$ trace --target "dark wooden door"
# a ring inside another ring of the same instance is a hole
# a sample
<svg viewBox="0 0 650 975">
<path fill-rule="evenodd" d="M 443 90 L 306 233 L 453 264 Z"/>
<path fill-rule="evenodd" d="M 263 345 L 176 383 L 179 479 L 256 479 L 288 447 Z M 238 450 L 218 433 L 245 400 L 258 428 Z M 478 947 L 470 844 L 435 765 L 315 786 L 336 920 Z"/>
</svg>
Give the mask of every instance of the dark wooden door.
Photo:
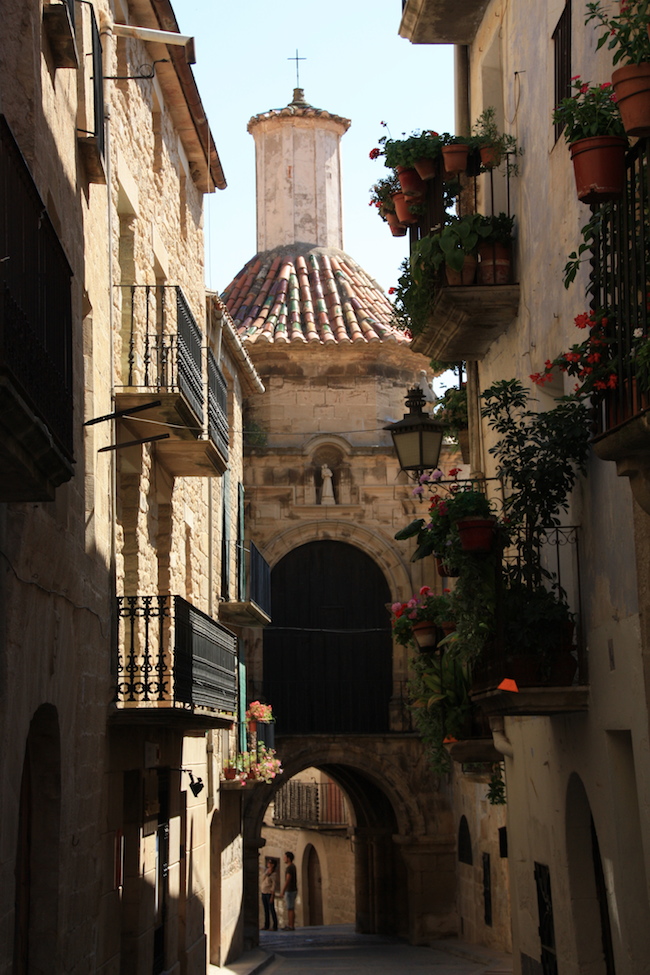
<svg viewBox="0 0 650 975">
<path fill-rule="evenodd" d="M 273 622 L 264 632 L 264 693 L 277 717 L 277 733 L 361 733 L 382 732 L 388 730 L 388 707 L 391 691 L 392 649 L 389 616 L 386 606 L 390 601 L 390 591 L 382 572 L 371 558 L 356 547 L 338 541 L 320 541 L 306 544 L 289 553 L 273 570 L 271 578 Z"/>
<path fill-rule="evenodd" d="M 323 924 L 322 881 L 320 863 L 317 851 L 314 847 L 310 845 L 308 855 L 307 863 L 308 885 L 308 898 L 309 918 L 307 922 L 309 926 L 319 926 Z"/>
</svg>

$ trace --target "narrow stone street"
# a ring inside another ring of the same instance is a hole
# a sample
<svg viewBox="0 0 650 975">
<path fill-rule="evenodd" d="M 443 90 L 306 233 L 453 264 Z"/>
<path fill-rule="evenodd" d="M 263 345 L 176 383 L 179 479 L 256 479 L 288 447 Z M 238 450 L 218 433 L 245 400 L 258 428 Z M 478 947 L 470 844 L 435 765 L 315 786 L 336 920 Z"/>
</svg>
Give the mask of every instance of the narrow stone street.
<svg viewBox="0 0 650 975">
<path fill-rule="evenodd" d="M 262 971 L 271 975 L 344 975 L 372 970 L 375 975 L 412 975 L 433 971 L 438 975 L 509 975 L 512 971 L 512 956 L 456 941 L 441 941 L 436 948 L 411 946 L 398 939 L 384 936 L 356 934 L 352 925 L 334 925 L 298 929 L 294 932 L 260 932 L 260 949 L 245 956 L 232 966 L 221 969 L 211 966 L 210 975 L 254 975 Z"/>
</svg>

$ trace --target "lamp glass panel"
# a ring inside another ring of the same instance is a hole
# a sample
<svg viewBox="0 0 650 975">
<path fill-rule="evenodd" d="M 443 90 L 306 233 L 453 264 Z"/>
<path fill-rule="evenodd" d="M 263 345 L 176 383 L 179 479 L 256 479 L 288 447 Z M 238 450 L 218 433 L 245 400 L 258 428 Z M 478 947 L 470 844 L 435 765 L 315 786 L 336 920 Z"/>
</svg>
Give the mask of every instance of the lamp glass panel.
<svg viewBox="0 0 650 975">
<path fill-rule="evenodd" d="M 420 466 L 420 432 L 418 430 L 405 432 L 401 431 L 397 434 L 393 433 L 394 444 L 400 465 L 401 469 L 412 469 Z"/>
<path fill-rule="evenodd" d="M 437 467 L 442 443 L 442 432 L 428 430 L 422 432 L 422 468 L 427 470 Z"/>
</svg>

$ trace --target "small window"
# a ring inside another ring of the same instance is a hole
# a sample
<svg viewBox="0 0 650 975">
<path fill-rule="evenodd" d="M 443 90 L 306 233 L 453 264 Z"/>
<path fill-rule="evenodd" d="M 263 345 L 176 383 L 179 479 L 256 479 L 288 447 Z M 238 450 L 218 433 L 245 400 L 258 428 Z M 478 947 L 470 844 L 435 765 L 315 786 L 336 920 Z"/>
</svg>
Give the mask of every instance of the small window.
<svg viewBox="0 0 650 975">
<path fill-rule="evenodd" d="M 567 0 L 565 7 L 553 33 L 554 53 L 554 108 L 559 105 L 562 99 L 571 96 L 571 0 Z M 555 124 L 555 140 L 557 141 L 562 133 L 564 124 Z"/>
<path fill-rule="evenodd" d="M 471 837 L 467 819 L 463 814 L 460 819 L 458 835 L 458 858 L 459 862 L 471 865 L 473 864 Z"/>
</svg>

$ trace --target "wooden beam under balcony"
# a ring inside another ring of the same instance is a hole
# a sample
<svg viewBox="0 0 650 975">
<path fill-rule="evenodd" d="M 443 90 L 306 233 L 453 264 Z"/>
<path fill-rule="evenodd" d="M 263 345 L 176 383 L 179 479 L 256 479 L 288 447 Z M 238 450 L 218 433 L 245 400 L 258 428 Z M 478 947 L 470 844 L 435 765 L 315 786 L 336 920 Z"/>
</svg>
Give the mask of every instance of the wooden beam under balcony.
<svg viewBox="0 0 650 975">
<path fill-rule="evenodd" d="M 496 689 L 470 693 L 473 703 L 478 704 L 487 716 L 503 715 L 538 716 L 546 716 L 587 711 L 589 699 L 589 685 L 573 685 L 564 687 L 522 687 L 518 692 Z"/>
<path fill-rule="evenodd" d="M 449 44 L 468 45 L 472 43 L 490 0 L 464 0 L 460 3 L 456 0 L 407 0 L 404 6 L 399 31 L 400 36 L 406 38 L 415 44 Z"/>
<path fill-rule="evenodd" d="M 431 314 L 421 333 L 414 338 L 411 347 L 412 351 L 424 354 L 431 358 L 444 361 L 482 360 L 492 344 L 509 326 L 518 313 L 519 303 L 519 284 L 510 285 L 442 287 L 437 295 Z"/>
</svg>

